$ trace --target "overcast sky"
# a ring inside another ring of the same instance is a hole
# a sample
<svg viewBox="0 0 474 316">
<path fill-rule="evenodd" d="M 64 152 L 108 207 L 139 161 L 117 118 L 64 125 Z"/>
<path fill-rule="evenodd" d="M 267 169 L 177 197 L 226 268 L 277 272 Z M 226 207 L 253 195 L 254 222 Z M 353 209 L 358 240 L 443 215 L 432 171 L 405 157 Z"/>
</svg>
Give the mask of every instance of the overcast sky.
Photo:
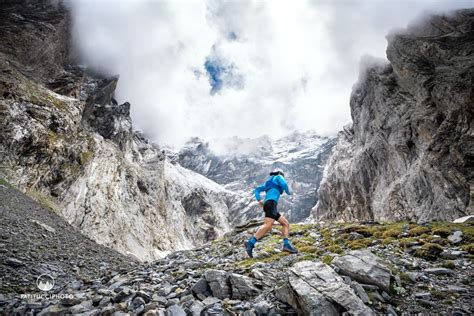
<svg viewBox="0 0 474 316">
<path fill-rule="evenodd" d="M 120 75 L 116 96 L 119 102 L 130 101 L 135 128 L 141 130 L 158 143 L 178 145 L 191 136 L 197 136 L 207 139 L 232 136 L 255 137 L 266 134 L 276 138 L 295 130 L 314 130 L 323 135 L 334 134 L 350 121 L 349 99 L 352 87 L 358 77 L 360 58 L 364 55 L 385 58 L 386 41 L 385 36 L 391 29 L 404 27 L 424 12 L 441 12 L 459 8 L 472 7 L 472 1 L 457 0 L 339 1 L 290 1 L 286 0 L 250 1 L 150 1 L 121 1 L 73 0 L 72 4 L 74 23 L 74 38 L 85 64 L 107 73 Z"/>
</svg>

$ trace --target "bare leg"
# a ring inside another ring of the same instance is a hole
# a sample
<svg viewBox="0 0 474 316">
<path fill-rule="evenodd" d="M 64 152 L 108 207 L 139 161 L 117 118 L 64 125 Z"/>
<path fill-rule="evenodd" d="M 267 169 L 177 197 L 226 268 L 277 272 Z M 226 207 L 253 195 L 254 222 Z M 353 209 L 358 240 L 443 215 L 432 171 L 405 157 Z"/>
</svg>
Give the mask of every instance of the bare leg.
<svg viewBox="0 0 474 316">
<path fill-rule="evenodd" d="M 256 240 L 260 240 L 265 234 L 271 230 L 274 222 L 274 220 L 270 218 L 266 217 L 264 219 L 264 223 L 257 231 L 255 235 Z"/>
<path fill-rule="evenodd" d="M 283 216 L 280 216 L 280 218 L 278 220 L 282 227 L 281 229 L 283 238 L 288 238 L 289 234 L 289 223 L 287 219 Z"/>
</svg>

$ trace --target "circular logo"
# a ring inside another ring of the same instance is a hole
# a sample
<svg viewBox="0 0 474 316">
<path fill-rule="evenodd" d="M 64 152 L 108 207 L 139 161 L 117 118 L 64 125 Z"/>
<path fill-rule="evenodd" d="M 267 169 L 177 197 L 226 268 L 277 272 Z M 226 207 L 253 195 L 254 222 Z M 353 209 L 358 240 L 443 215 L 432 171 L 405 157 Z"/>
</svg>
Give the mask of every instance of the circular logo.
<svg viewBox="0 0 474 316">
<path fill-rule="evenodd" d="M 54 285 L 55 281 L 54 280 L 50 275 L 46 274 L 41 274 L 37 279 L 36 284 L 39 289 L 43 291 L 48 291 L 52 289 Z"/>
</svg>

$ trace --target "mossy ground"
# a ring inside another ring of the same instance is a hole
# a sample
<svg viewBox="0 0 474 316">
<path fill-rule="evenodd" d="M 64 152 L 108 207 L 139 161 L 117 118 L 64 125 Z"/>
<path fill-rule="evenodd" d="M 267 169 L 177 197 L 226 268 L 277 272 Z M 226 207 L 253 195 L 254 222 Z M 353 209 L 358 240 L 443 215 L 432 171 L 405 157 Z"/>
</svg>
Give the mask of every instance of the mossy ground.
<svg viewBox="0 0 474 316">
<path fill-rule="evenodd" d="M 350 250 L 363 249 L 376 245 L 380 247 L 393 247 L 399 251 L 409 251 L 410 248 L 415 247 L 413 255 L 431 261 L 440 260 L 440 265 L 448 266 L 454 269 L 454 265 L 448 261 L 443 261 L 439 258 L 442 251 L 450 244 L 447 238 L 454 230 L 461 230 L 463 234 L 463 240 L 460 246 L 461 249 L 471 254 L 474 252 L 474 245 L 472 241 L 474 226 L 467 224 L 458 224 L 443 222 L 433 222 L 427 225 L 422 225 L 406 222 L 388 222 L 363 225 L 339 223 L 322 226 L 315 224 L 304 224 L 290 225 L 290 239 L 299 252 L 297 256 L 298 260 L 320 260 L 328 264 L 332 262 L 333 256 L 342 255 Z M 240 267 L 247 268 L 258 262 L 270 262 L 277 261 L 290 254 L 281 251 L 282 239 L 278 226 L 274 226 L 273 232 L 265 237 L 257 244 L 256 253 L 261 253 L 255 258 L 248 258 L 237 263 Z M 353 232 L 360 234 L 359 239 L 350 240 L 349 236 Z"/>
</svg>

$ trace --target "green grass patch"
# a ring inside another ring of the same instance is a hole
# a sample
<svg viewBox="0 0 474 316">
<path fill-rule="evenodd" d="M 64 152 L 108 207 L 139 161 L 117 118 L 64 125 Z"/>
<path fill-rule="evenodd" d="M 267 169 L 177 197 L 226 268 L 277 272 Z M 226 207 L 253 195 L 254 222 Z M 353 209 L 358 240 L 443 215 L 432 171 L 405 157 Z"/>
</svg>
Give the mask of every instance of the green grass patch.
<svg viewBox="0 0 474 316">
<path fill-rule="evenodd" d="M 449 236 L 452 232 L 452 230 L 450 228 L 446 227 L 436 227 L 432 229 L 432 234 L 434 235 L 438 235 L 445 238 Z"/>
<path fill-rule="evenodd" d="M 15 187 L 8 182 L 8 181 L 3 178 L 0 178 L 0 185 L 6 186 L 8 188 L 13 188 Z"/>
<path fill-rule="evenodd" d="M 347 246 L 351 249 L 355 250 L 356 249 L 361 249 L 366 248 L 371 244 L 371 240 L 366 238 L 367 239 L 362 239 L 347 241 Z"/>
<path fill-rule="evenodd" d="M 342 254 L 343 253 L 343 249 L 338 245 L 337 244 L 334 244 L 330 245 L 324 248 L 329 252 L 338 254 Z"/>
<path fill-rule="evenodd" d="M 437 244 L 431 243 L 426 243 L 420 248 L 415 251 L 414 255 L 417 257 L 423 258 L 429 260 L 434 260 L 438 258 L 440 254 L 443 250 L 443 247 Z"/>
<path fill-rule="evenodd" d="M 395 238 L 399 237 L 400 234 L 401 236 L 402 230 L 401 228 L 392 228 L 385 231 L 382 236 L 384 239 L 391 238 Z"/>
<path fill-rule="evenodd" d="M 455 262 L 451 260 L 447 260 L 442 263 L 443 268 L 444 267 L 450 269 L 455 269 L 456 267 L 455 263 L 453 263 Z"/>
<path fill-rule="evenodd" d="M 461 250 L 468 252 L 470 254 L 474 254 L 474 243 L 472 243 L 470 244 L 463 245 L 459 248 L 461 248 Z"/>
<path fill-rule="evenodd" d="M 326 264 L 329 265 L 332 263 L 334 257 L 329 255 L 326 255 L 322 257 L 321 261 Z"/>
<path fill-rule="evenodd" d="M 420 236 L 420 235 L 429 233 L 432 230 L 428 227 L 422 226 L 416 226 L 418 227 L 414 227 L 409 230 L 408 233 L 411 236 Z"/>
</svg>

